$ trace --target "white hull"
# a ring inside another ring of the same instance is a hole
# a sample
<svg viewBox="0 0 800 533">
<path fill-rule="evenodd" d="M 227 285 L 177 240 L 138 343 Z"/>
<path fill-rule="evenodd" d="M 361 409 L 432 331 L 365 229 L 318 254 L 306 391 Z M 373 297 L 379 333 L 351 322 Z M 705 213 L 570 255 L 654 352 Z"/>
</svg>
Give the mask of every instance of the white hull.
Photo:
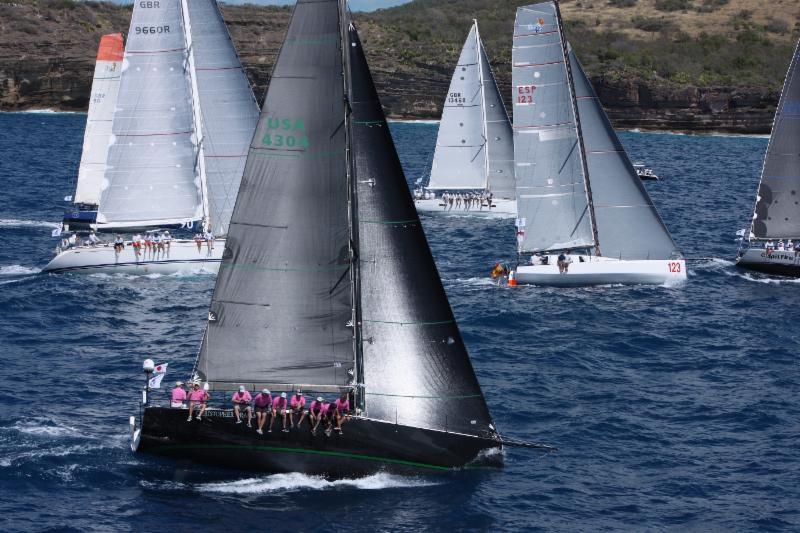
<svg viewBox="0 0 800 533">
<path fill-rule="evenodd" d="M 671 260 L 622 260 L 610 258 L 572 255 L 572 261 L 566 273 L 560 273 L 557 264 L 557 256 L 549 256 L 549 265 L 520 265 L 516 271 L 516 281 L 520 284 L 530 284 L 546 286 L 581 286 L 619 284 L 632 285 L 636 284 L 667 285 L 679 283 L 687 279 L 685 260 L 681 259 Z M 584 262 L 580 262 L 580 258 L 584 258 Z"/>
<path fill-rule="evenodd" d="M 143 247 L 141 253 L 137 256 L 130 242 L 126 242 L 124 250 L 117 254 L 111 244 L 93 247 L 85 246 L 68 249 L 57 254 L 43 270 L 45 272 L 83 272 L 90 273 L 163 274 L 205 272 L 214 273 L 218 271 L 225 245 L 225 239 L 215 239 L 213 250 L 209 250 L 204 241 L 199 252 L 196 243 L 190 240 L 173 240 L 168 251 L 161 252 L 147 249 Z"/>
<path fill-rule="evenodd" d="M 484 206 L 473 206 L 468 209 L 463 204 L 457 207 L 455 204 L 445 206 L 440 197 L 433 199 L 415 199 L 415 206 L 418 213 L 431 216 L 460 216 L 477 217 L 500 218 L 516 218 L 517 214 L 517 203 L 515 199 L 492 199 L 492 207 Z"/>
<path fill-rule="evenodd" d="M 741 267 L 772 274 L 800 277 L 800 252 L 791 251 L 773 250 L 768 254 L 764 248 L 748 248 L 737 258 L 737 265 Z"/>
</svg>

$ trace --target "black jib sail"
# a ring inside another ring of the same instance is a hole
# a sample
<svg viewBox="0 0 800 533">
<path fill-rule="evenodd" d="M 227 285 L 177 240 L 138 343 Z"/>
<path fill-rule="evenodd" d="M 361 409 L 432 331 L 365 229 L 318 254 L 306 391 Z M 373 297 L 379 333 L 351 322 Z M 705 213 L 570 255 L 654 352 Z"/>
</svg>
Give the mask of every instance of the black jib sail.
<svg viewBox="0 0 800 533">
<path fill-rule="evenodd" d="M 368 417 L 412 426 L 484 435 L 494 433 L 490 415 L 444 290 L 411 196 L 379 101 L 357 32 L 350 25 L 348 42 L 349 56 L 350 139 L 357 204 L 358 246 L 356 250 L 361 327 L 360 333 L 363 362 L 359 376 L 363 388 L 365 413 Z"/>
<path fill-rule="evenodd" d="M 785 80 L 764 162 L 753 219 L 750 238 L 762 239 L 783 238 L 800 239 L 800 76 L 797 71 L 800 60 L 800 41 L 796 48 Z"/>
</svg>

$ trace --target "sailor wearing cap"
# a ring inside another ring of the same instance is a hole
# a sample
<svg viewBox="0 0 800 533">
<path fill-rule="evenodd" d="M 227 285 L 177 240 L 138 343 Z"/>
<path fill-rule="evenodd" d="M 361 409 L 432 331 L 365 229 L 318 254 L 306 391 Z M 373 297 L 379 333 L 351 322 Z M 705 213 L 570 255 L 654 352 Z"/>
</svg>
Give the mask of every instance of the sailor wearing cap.
<svg viewBox="0 0 800 533">
<path fill-rule="evenodd" d="M 325 405 L 323 397 L 319 396 L 315 400 L 311 402 L 309 409 L 309 416 L 310 422 L 312 426 L 312 435 L 316 433 L 316 430 L 322 418 L 323 418 Z"/>
<path fill-rule="evenodd" d="M 241 424 L 240 409 L 243 408 L 246 410 L 248 427 L 252 427 L 251 423 L 252 415 L 252 407 L 249 405 L 252 400 L 250 393 L 246 390 L 244 386 L 239 386 L 238 391 L 233 394 L 232 399 L 234 406 L 234 412 L 236 420 L 236 424 Z"/>
<path fill-rule="evenodd" d="M 263 427 L 266 421 L 268 415 L 271 410 L 273 400 L 272 399 L 270 391 L 266 388 L 256 395 L 254 399 L 254 403 L 257 420 L 257 434 L 263 434 Z"/>
<path fill-rule="evenodd" d="M 271 432 L 275 419 L 278 414 L 282 416 L 282 431 L 285 432 L 289 431 L 286 426 L 286 418 L 288 410 L 288 401 L 286 392 L 282 392 L 279 397 L 275 398 L 272 405 L 272 418 L 270 422 L 269 432 Z"/>
<path fill-rule="evenodd" d="M 172 391 L 171 396 L 171 408 L 181 408 L 186 407 L 184 403 L 187 397 L 187 393 L 183 387 L 184 383 L 181 381 L 177 381 Z"/>
<path fill-rule="evenodd" d="M 194 381 L 191 383 L 192 389 L 189 395 L 189 413 L 187 421 L 191 421 L 195 407 L 198 407 L 198 413 L 195 420 L 202 420 L 202 416 L 206 409 L 209 395 L 206 391 L 202 389 L 200 381 Z"/>
<path fill-rule="evenodd" d="M 298 388 L 295 392 L 290 401 L 290 413 L 289 411 L 290 426 L 293 430 L 295 426 L 294 421 L 294 415 L 300 415 L 300 418 L 297 424 L 298 429 L 306 415 L 306 411 L 305 406 L 306 400 L 302 393 L 302 390 Z"/>
</svg>

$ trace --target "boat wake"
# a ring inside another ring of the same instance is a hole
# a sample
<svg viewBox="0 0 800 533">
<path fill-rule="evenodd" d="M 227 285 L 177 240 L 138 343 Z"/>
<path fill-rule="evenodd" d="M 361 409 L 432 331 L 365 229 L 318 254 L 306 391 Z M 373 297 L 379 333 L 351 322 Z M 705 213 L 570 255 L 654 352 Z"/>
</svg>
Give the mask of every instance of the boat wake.
<svg viewBox="0 0 800 533">
<path fill-rule="evenodd" d="M 0 276 L 23 276 L 37 274 L 41 273 L 41 269 L 32 267 L 28 267 L 20 265 L 5 265 L 0 267 Z"/>
<path fill-rule="evenodd" d="M 199 276 L 215 276 L 217 273 L 203 269 L 193 269 L 191 270 L 180 271 L 169 274 L 152 273 L 146 274 L 115 273 L 99 272 L 89 274 L 88 277 L 98 279 L 111 279 L 134 280 L 149 279 L 153 280 L 162 279 L 182 279 L 195 278 Z"/>
<path fill-rule="evenodd" d="M 18 219 L 0 219 L 0 228 L 7 227 L 11 228 L 14 227 L 38 227 L 57 228 L 61 225 L 58 223 L 47 221 L 26 220 Z"/>
<path fill-rule="evenodd" d="M 346 488 L 354 488 L 362 490 L 378 490 L 387 489 L 431 486 L 439 484 L 429 480 L 405 477 L 383 473 L 375 474 L 361 478 L 338 480 L 327 480 L 320 476 L 313 476 L 297 473 L 276 474 L 261 478 L 252 478 L 223 482 L 206 483 L 196 487 L 199 491 L 204 492 L 227 494 L 266 494 L 274 492 L 280 492 L 310 490 L 326 490 Z"/>
</svg>

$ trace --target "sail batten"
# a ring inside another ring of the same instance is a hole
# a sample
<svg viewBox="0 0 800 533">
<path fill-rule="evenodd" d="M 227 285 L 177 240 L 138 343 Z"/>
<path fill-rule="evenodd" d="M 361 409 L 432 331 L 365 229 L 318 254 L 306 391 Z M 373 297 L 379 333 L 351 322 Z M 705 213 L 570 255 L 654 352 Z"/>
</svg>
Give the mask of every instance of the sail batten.
<svg viewBox="0 0 800 533">
<path fill-rule="evenodd" d="M 800 199 L 800 152 L 797 148 L 800 144 L 800 120 L 795 120 L 800 118 L 800 76 L 797 71 L 800 60 L 800 41 L 798 41 L 785 79 L 764 161 L 755 204 L 749 239 L 800 239 Z"/>
</svg>

